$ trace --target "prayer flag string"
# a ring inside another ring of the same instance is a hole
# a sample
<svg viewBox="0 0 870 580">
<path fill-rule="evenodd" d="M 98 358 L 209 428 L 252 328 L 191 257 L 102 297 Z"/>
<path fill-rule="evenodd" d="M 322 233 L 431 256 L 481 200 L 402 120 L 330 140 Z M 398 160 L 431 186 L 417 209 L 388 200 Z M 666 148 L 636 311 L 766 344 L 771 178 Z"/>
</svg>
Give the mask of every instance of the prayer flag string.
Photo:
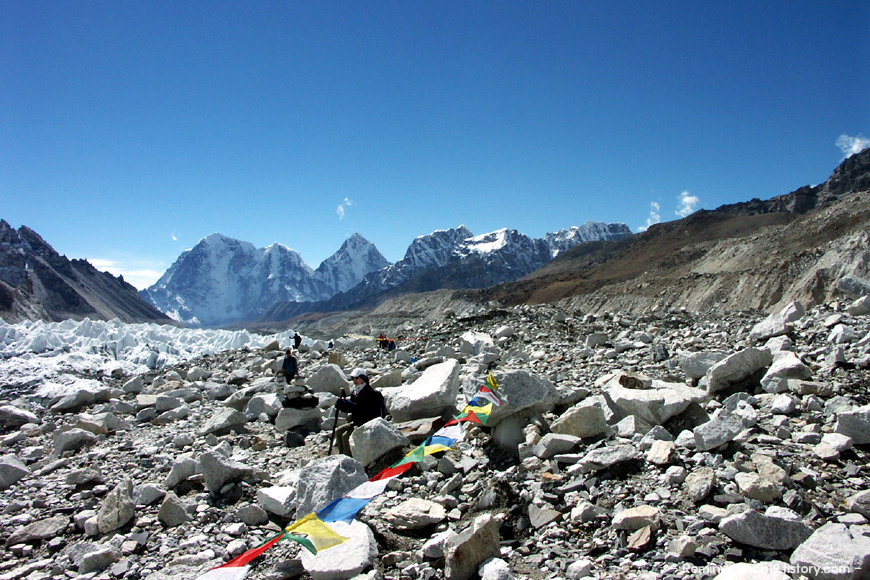
<svg viewBox="0 0 870 580">
<path fill-rule="evenodd" d="M 500 386 L 490 371 L 485 382 L 460 413 L 395 464 L 385 469 L 320 510 L 309 514 L 287 526 L 281 534 L 213 569 L 196 580 L 243 580 L 249 569 L 248 563 L 282 540 L 297 542 L 313 554 L 345 542 L 349 539 L 338 534 L 326 524 L 333 522 L 352 522 L 360 510 L 385 490 L 389 481 L 408 471 L 413 465 L 431 454 L 449 450 L 466 436 L 464 423 L 487 424 L 493 405 L 500 406 L 504 403 L 495 393 Z M 230 573 L 228 569 L 237 569 L 236 573 Z"/>
</svg>

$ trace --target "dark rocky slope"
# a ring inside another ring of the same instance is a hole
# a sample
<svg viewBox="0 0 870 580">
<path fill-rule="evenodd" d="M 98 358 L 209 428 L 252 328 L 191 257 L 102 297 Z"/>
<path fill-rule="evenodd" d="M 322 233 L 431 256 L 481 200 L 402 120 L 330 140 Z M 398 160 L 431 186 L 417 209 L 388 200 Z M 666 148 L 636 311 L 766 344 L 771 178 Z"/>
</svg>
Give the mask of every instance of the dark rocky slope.
<svg viewBox="0 0 870 580">
<path fill-rule="evenodd" d="M 140 299 L 135 288 L 121 278 L 98 270 L 85 260 L 69 259 L 59 254 L 33 230 L 25 226 L 15 230 L 4 220 L 0 220 L 0 317 L 8 323 L 30 320 L 58 321 L 68 319 L 80 320 L 84 318 L 107 320 L 117 318 L 124 322 L 147 322 L 170 323 L 170 319 Z"/>
</svg>

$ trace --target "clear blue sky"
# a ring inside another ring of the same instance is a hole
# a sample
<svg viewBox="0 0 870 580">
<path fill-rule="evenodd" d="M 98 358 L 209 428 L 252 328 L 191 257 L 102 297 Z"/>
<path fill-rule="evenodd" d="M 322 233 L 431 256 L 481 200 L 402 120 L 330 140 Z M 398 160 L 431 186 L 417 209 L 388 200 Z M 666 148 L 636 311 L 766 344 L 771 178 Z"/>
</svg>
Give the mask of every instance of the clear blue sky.
<svg viewBox="0 0 870 580">
<path fill-rule="evenodd" d="M 414 237 L 465 223 L 476 235 L 507 227 L 534 237 L 592 220 L 625 223 L 635 232 L 650 221 L 678 219 L 678 212 L 787 193 L 799 187 L 824 181 L 845 156 L 843 148 L 870 144 L 870 5 L 867 1 L 795 2 L 442 1 L 350 2 L 3 0 L 0 6 L 0 216 L 16 228 L 26 224 L 69 258 L 86 258 L 141 288 L 155 281 L 183 251 L 214 231 L 264 247 L 276 241 L 297 249 L 312 268 L 333 253 L 350 233 L 361 232 L 391 261 L 399 260 Z"/>
</svg>

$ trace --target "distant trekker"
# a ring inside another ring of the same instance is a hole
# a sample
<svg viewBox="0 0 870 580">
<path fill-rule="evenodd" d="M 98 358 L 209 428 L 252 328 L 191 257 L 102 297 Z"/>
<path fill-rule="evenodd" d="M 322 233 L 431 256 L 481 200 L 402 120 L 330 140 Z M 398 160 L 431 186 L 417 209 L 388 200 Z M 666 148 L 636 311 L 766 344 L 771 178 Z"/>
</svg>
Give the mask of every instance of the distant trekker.
<svg viewBox="0 0 870 580">
<path fill-rule="evenodd" d="M 293 355 L 292 349 L 286 349 L 285 356 L 282 366 L 286 383 L 291 383 L 298 373 L 298 364 L 297 360 Z"/>
</svg>

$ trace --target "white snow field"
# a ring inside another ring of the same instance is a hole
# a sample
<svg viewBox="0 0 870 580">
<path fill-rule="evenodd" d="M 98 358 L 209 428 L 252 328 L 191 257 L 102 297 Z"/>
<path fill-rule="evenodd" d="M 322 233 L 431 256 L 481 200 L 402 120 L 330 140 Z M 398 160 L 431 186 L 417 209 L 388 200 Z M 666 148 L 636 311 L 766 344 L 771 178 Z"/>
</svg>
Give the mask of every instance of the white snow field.
<svg viewBox="0 0 870 580">
<path fill-rule="evenodd" d="M 79 322 L 71 320 L 47 323 L 42 321 L 8 324 L 0 320 L 0 386 L 33 386 L 47 379 L 72 372 L 108 374 L 120 369 L 126 375 L 134 375 L 184 362 L 205 355 L 245 347 L 260 348 L 277 339 L 282 347 L 292 344 L 293 330 L 267 336 L 238 331 L 178 328 L 173 326 L 153 324 L 126 324 L 116 319 L 111 321 L 96 321 L 85 319 Z"/>
</svg>

